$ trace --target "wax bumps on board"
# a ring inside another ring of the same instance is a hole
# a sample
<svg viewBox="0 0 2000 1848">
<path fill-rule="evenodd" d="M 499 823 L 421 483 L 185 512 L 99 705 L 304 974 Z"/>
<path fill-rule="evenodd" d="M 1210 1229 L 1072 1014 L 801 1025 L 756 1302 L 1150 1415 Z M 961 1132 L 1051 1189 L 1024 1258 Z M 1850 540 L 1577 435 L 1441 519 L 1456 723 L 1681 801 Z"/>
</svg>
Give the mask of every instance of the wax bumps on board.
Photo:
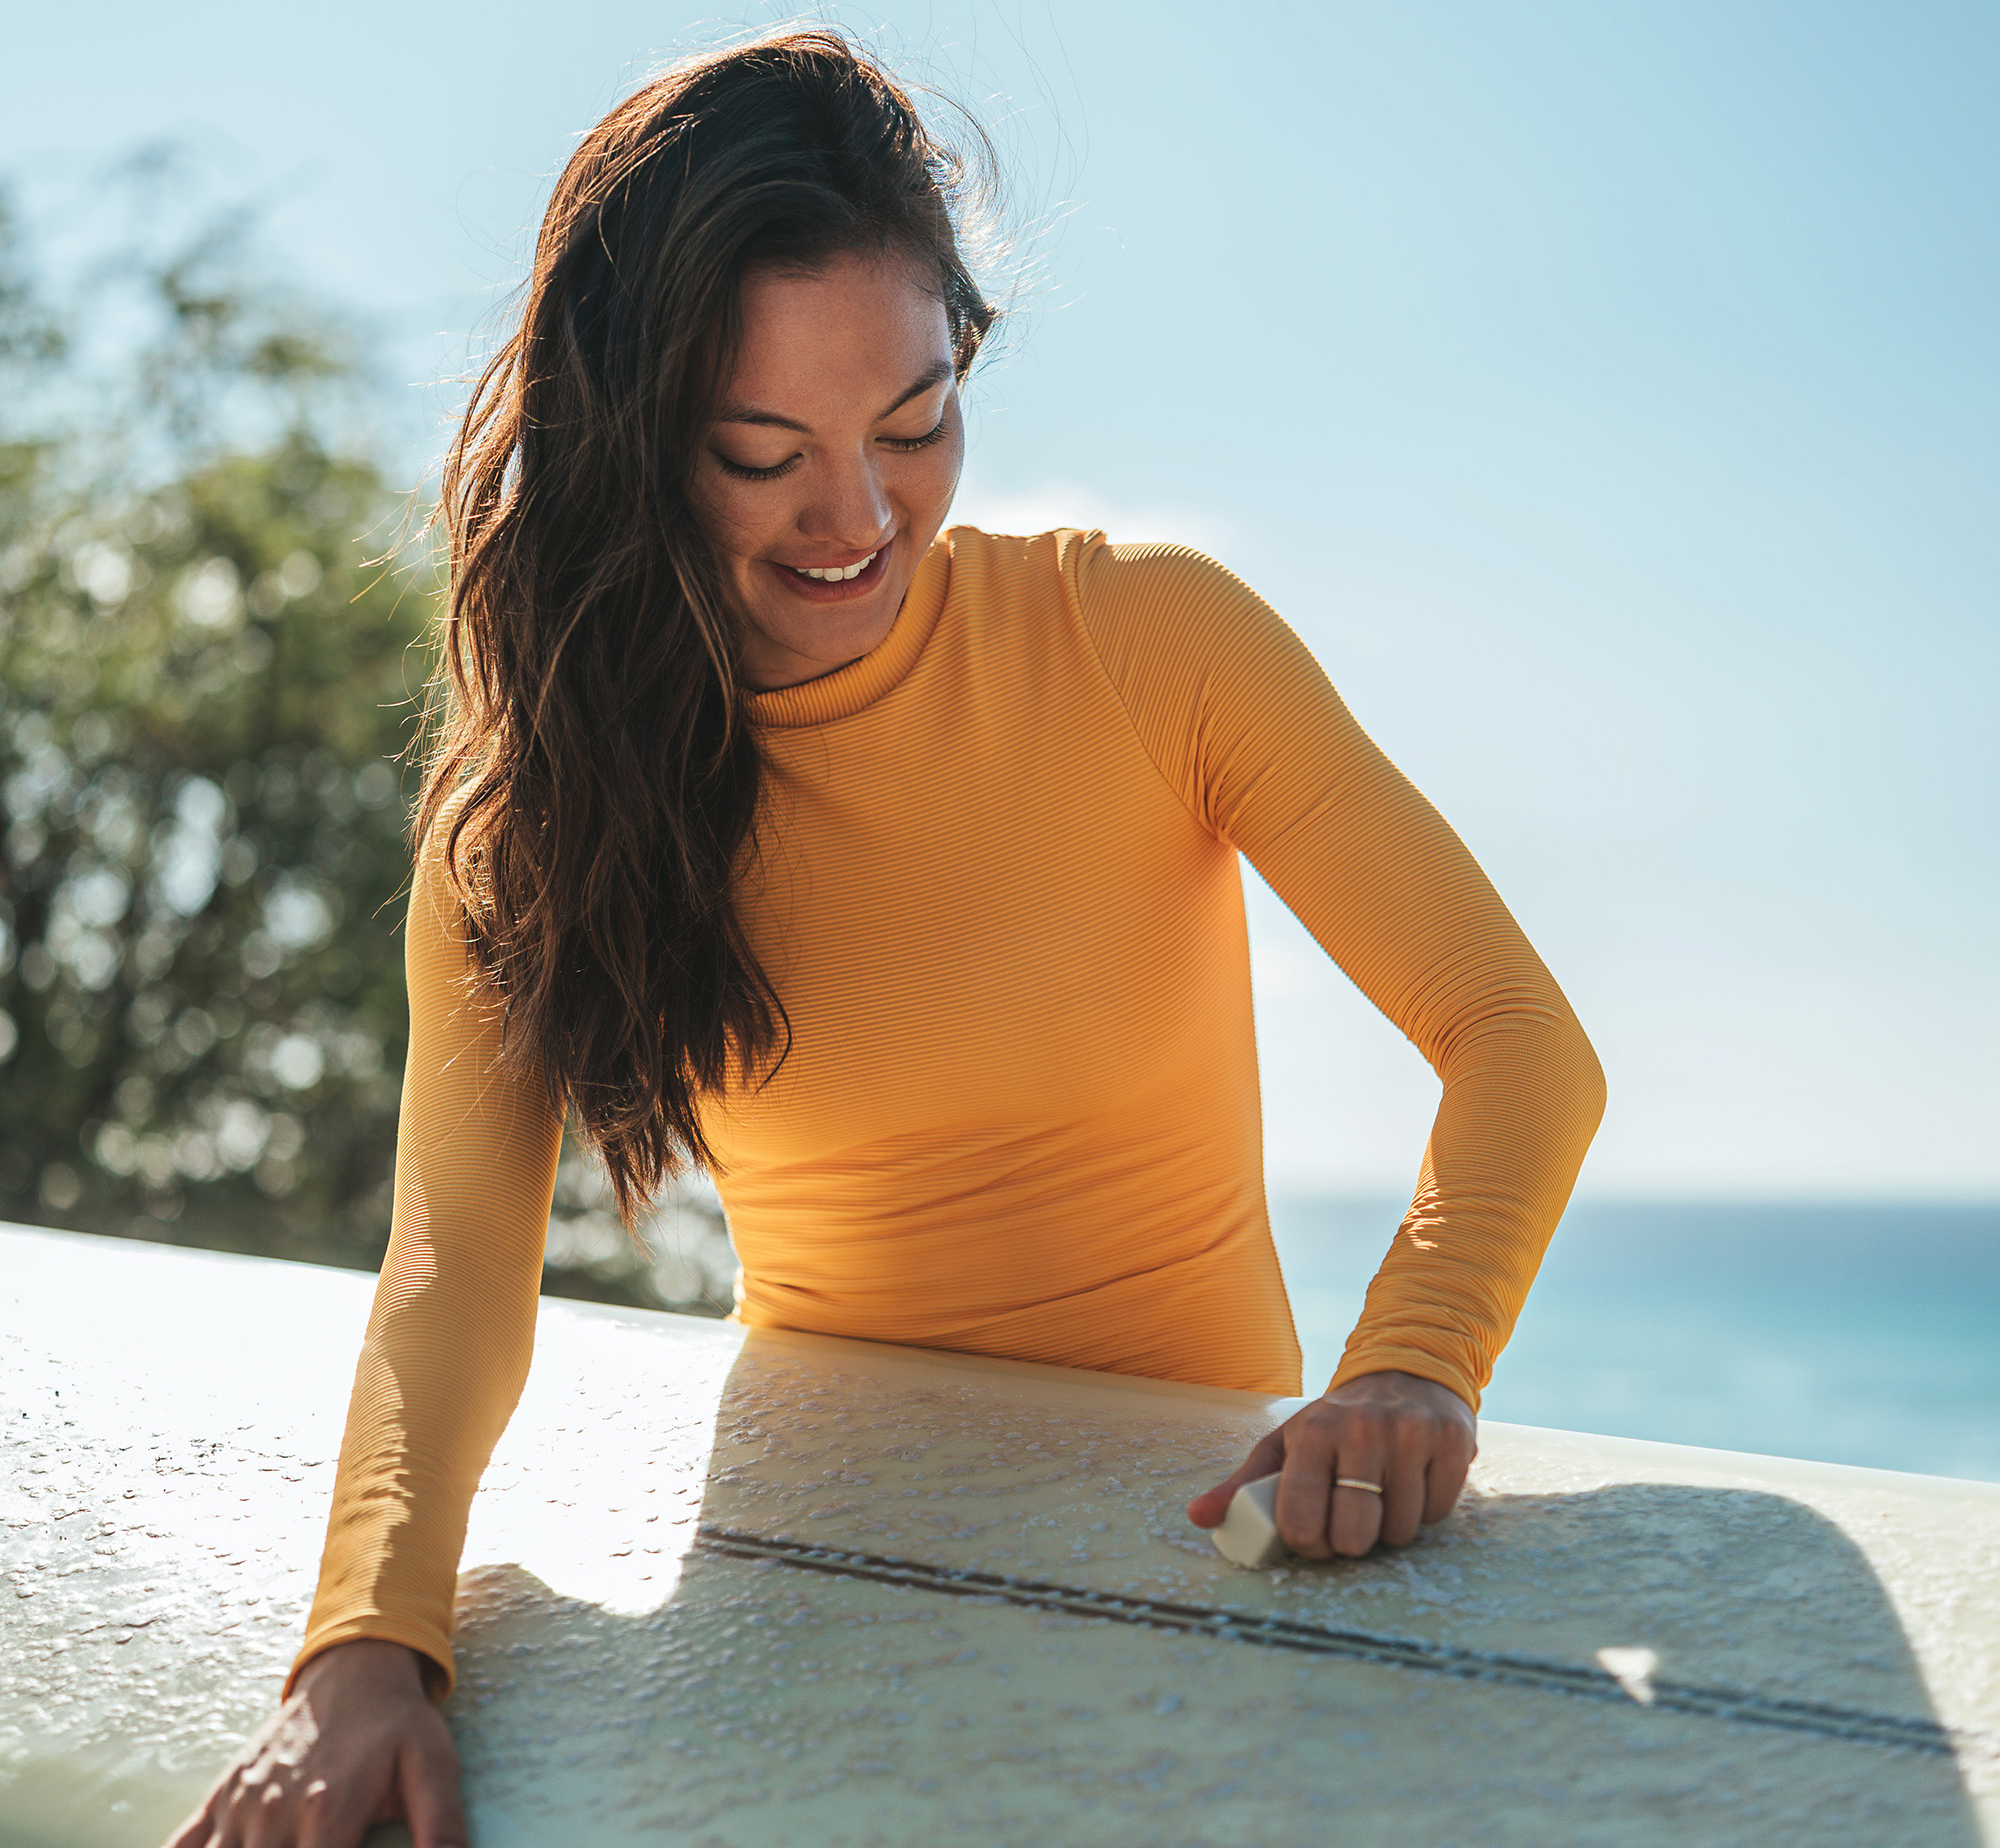
<svg viewBox="0 0 2000 1848">
<path fill-rule="evenodd" d="M 1220 1480 L 1293 1404 L 1242 1394 L 546 1300 L 533 1375 L 475 1502 L 456 1606 L 462 1681 L 447 1705 L 480 1848 L 962 1848 L 1286 1842 L 1337 1815 L 1342 1848 L 1694 1842 L 1705 1848 L 1973 1848 L 2000 1838 L 2000 1488 L 1488 1424 L 1465 1498 L 1413 1547 L 1291 1571 L 1240 1572 L 1183 1516 L 1187 1497 Z M 0 1643 L 0 1843 L 122 1848 L 165 1839 L 272 1705 L 301 1624 L 370 1292 L 361 1275 L 41 1230 L 0 1230 L 0 1563 L 12 1580 Z M 188 1344 L 192 1319 L 231 1334 L 228 1343 Z"/>
<path fill-rule="evenodd" d="M 1223 1556 L 1239 1566 L 1255 1569 L 1273 1567 L 1289 1556 L 1289 1550 L 1279 1536 L 1275 1516 L 1275 1502 L 1280 1476 L 1275 1473 L 1245 1484 L 1238 1489 L 1221 1524 L 1212 1531 L 1213 1544 Z"/>
</svg>

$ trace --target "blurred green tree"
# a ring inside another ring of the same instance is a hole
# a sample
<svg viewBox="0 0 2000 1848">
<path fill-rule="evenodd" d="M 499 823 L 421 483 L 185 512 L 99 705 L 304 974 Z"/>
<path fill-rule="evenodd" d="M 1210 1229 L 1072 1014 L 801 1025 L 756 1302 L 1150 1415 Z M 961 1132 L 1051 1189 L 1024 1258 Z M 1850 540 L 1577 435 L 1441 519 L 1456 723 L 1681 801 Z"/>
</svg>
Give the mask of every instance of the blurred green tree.
<svg viewBox="0 0 2000 1848">
<path fill-rule="evenodd" d="M 366 454 L 333 438 L 369 389 L 352 340 L 336 320 L 254 282 L 240 219 L 210 218 L 157 256 L 138 250 L 93 277 L 90 314 L 42 288 L 11 216 L 0 207 L 0 485 L 0 789 L 6 824 L 0 944 L 0 1217 L 372 1268 L 386 1244 L 405 1018 L 400 945 L 411 785 L 401 760 L 417 725 L 439 585 L 428 549 L 398 545 L 414 509 Z M 561 1293 L 719 1309 L 733 1268 L 713 1198 L 695 1190 L 665 1202 L 651 1250 L 623 1238 L 588 1160 L 566 1150 L 546 1284 Z M 100 324 L 115 312 L 125 330 L 108 363 Z"/>
<path fill-rule="evenodd" d="M 395 762 L 412 722 L 434 589 L 426 573 L 368 564 L 362 536 L 391 529 L 397 505 L 372 462 L 327 453 L 314 397 L 359 376 L 337 329 L 229 273 L 231 242 L 213 231 L 120 279 L 148 312 L 119 373 L 90 375 L 92 341 L 39 292 L 11 223 L 0 271 L 0 360 L 14 376 L 4 402 L 42 408 L 41 427 L 0 430 L 0 775 L 7 825 L 0 951 L 7 982 L 0 1022 L 0 1211 L 71 1225 L 353 1263 L 370 1261 L 383 1242 L 403 1036 L 393 902 L 405 869 L 403 782 Z M 252 453 L 231 453 L 236 434 L 266 438 Z"/>
</svg>

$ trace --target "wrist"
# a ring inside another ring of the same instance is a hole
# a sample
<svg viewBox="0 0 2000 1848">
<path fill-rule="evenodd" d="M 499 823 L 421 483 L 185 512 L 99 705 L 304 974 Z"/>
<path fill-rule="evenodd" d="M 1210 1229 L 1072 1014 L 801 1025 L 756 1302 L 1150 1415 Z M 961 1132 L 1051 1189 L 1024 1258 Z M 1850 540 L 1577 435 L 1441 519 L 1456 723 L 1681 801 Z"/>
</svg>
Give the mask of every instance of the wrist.
<svg viewBox="0 0 2000 1848">
<path fill-rule="evenodd" d="M 357 1638 L 333 1644 L 314 1656 L 299 1670 L 295 1685 L 300 1692 L 331 1684 L 347 1687 L 366 1687 L 379 1695 L 406 1693 L 425 1699 L 424 1656 L 407 1645 L 387 1639 Z"/>
<path fill-rule="evenodd" d="M 1386 1412 L 1417 1412 L 1441 1422 L 1461 1424 L 1468 1430 L 1476 1428 L 1477 1414 L 1473 1405 L 1457 1389 L 1427 1376 L 1396 1369 L 1385 1369 L 1350 1376 L 1330 1386 L 1323 1400 L 1336 1406 L 1369 1407 Z"/>
<path fill-rule="evenodd" d="M 1476 1405 L 1459 1387 L 1428 1375 L 1391 1367 L 1382 1367 L 1363 1372 L 1338 1375 L 1323 1397 L 1344 1399 L 1413 1398 L 1462 1409 L 1467 1415 L 1476 1417 Z"/>
</svg>

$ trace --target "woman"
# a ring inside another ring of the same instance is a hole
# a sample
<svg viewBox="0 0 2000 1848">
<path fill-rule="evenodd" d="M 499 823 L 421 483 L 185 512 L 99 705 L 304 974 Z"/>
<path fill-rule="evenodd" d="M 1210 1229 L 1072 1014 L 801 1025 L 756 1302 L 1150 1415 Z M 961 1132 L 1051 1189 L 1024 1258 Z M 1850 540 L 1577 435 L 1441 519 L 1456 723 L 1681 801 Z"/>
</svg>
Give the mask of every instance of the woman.
<svg viewBox="0 0 2000 1848">
<path fill-rule="evenodd" d="M 1355 726 L 1305 648 L 1247 588 L 1198 554 L 1069 531 L 1017 539 L 943 527 L 964 452 L 959 390 L 993 318 L 954 239 L 954 171 L 891 80 L 836 36 L 787 35 L 680 67 L 616 109 L 570 161 L 544 224 L 522 327 L 485 376 L 449 462 L 451 699 L 421 806 L 407 953 L 412 1011 L 392 1240 L 354 1390 L 319 1594 L 284 1707 L 176 1844 L 352 1844 L 370 1816 L 407 1815 L 420 1848 L 463 1841 L 450 1743 L 430 1698 L 449 1689 L 451 1597 L 469 1501 L 526 1376 L 557 1148 L 566 1110 L 601 1155 L 627 1215 L 689 1160 L 718 1176 L 743 1264 L 743 1321 L 1281 1393 L 1299 1391 L 1299 1354 L 1265 1216 L 1239 848 L 1441 1073 L 1445 1090 L 1415 1199 L 1331 1387 L 1189 1508 L 1213 1527 L 1239 1482 L 1281 1468 L 1280 1532 L 1308 1558 L 1405 1543 L 1452 1508 L 1474 1449 L 1474 1410 L 1602 1110 L 1599 1068 L 1562 995 L 1456 837 Z"/>
</svg>

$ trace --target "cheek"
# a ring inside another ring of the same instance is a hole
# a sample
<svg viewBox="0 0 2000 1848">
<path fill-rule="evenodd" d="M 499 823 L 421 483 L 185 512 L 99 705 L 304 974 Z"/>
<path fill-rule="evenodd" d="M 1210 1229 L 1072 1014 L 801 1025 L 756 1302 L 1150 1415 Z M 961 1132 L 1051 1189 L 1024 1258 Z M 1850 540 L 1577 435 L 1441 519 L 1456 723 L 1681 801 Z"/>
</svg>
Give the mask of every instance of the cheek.
<svg viewBox="0 0 2000 1848">
<path fill-rule="evenodd" d="M 962 428 L 947 438 L 911 459 L 916 464 L 909 476 L 909 497 L 913 503 L 936 509 L 951 499 L 961 474 L 965 451 Z"/>
<path fill-rule="evenodd" d="M 699 489 L 697 508 L 701 523 L 718 549 L 728 556 L 739 559 L 755 555 L 760 549 L 769 521 L 768 511 L 754 494 L 744 493 L 744 485 L 713 475 Z"/>
</svg>

